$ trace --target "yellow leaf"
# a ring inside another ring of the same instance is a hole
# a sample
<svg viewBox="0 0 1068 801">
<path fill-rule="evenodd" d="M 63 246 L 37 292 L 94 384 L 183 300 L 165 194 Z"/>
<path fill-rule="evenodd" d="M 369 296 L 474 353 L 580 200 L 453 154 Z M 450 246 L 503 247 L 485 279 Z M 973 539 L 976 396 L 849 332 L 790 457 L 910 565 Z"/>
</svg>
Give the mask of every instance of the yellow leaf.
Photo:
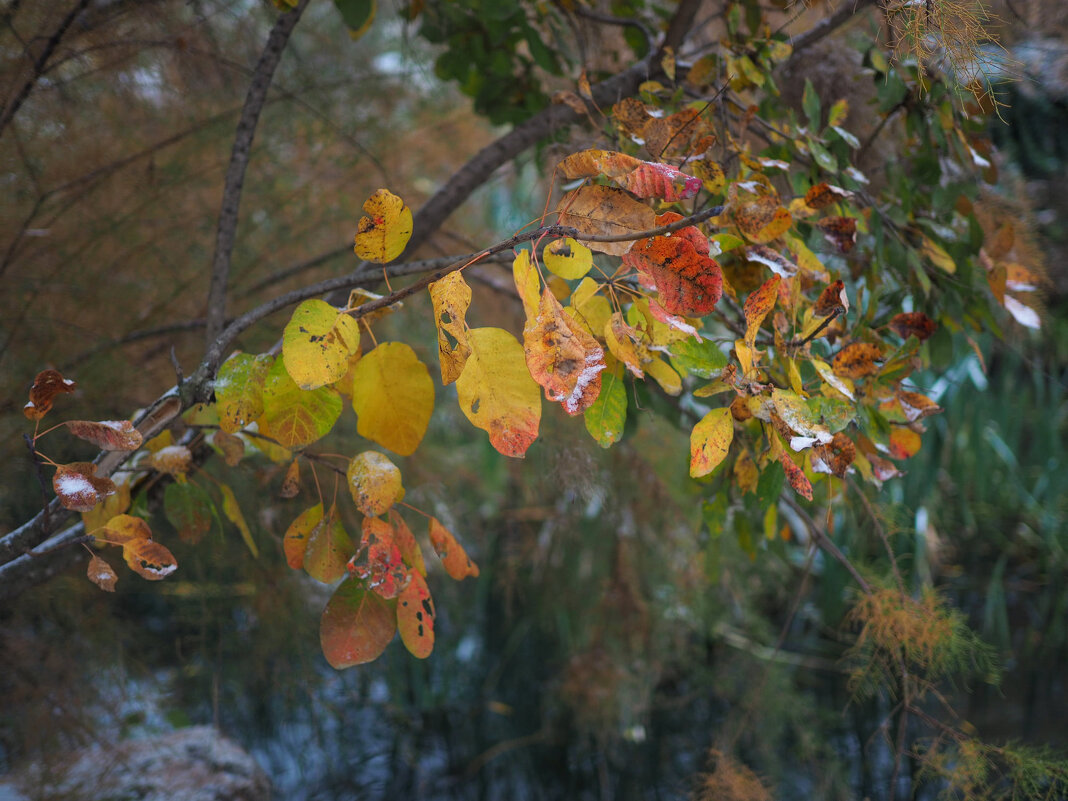
<svg viewBox="0 0 1068 801">
<path fill-rule="evenodd" d="M 353 407 L 357 415 L 357 430 L 360 435 L 406 457 L 414 452 L 425 434 L 434 407 L 434 386 L 427 369 L 409 345 L 397 342 L 388 342 L 381 344 L 361 358 L 355 367 L 352 399 Z"/>
<path fill-rule="evenodd" d="M 369 517 L 377 517 L 391 508 L 403 491 L 401 475 L 400 471 L 385 455 L 375 451 L 365 451 L 352 458 L 347 470 L 347 485 L 359 511 Z"/>
<path fill-rule="evenodd" d="M 518 295 L 523 305 L 526 318 L 535 317 L 540 303 L 540 282 L 538 273 L 530 258 L 530 250 L 519 250 L 513 262 L 513 278 Z"/>
<path fill-rule="evenodd" d="M 677 397 L 682 392 L 682 383 L 681 378 L 675 370 L 658 356 L 644 364 L 645 372 L 655 380 L 668 395 Z"/>
<path fill-rule="evenodd" d="M 479 328 L 468 331 L 472 352 L 456 384 L 460 409 L 472 424 L 488 433 L 492 446 L 506 456 L 522 457 L 537 437 L 541 411 L 541 391 L 528 371 L 522 346 L 509 332 L 498 328 Z"/>
<path fill-rule="evenodd" d="M 322 502 L 302 512 L 290 525 L 285 532 L 283 543 L 285 557 L 290 568 L 298 570 L 303 568 L 305 555 L 311 533 L 322 523 L 324 511 Z"/>
<path fill-rule="evenodd" d="M 599 293 L 601 285 L 589 277 L 585 277 L 572 293 L 568 310 L 577 319 L 581 320 L 593 334 L 598 335 L 602 333 L 606 324 L 612 315 L 611 305 L 607 298 Z"/>
<path fill-rule="evenodd" d="M 264 384 L 271 362 L 269 358 L 239 353 L 231 357 L 219 368 L 214 386 L 217 403 L 220 429 L 229 433 L 235 433 L 256 420 L 263 412 L 263 392 Z"/>
<path fill-rule="evenodd" d="M 385 189 L 379 189 L 363 204 L 363 210 L 369 215 L 360 219 L 355 237 L 354 251 L 358 257 L 366 261 L 378 263 L 387 263 L 398 257 L 403 251 L 412 234 L 413 226 L 413 218 L 411 210 L 405 205 L 402 199 Z"/>
<path fill-rule="evenodd" d="M 592 252 L 589 248 L 572 238 L 568 237 L 551 242 L 543 251 L 543 260 L 546 267 L 554 274 L 567 280 L 573 280 L 583 278 L 593 266 Z"/>
<path fill-rule="evenodd" d="M 285 367 L 290 376 L 301 389 L 310 390 L 335 382 L 347 372 L 349 354 L 360 350 L 360 324 L 350 315 L 341 313 L 323 300 L 306 300 L 298 306 L 284 330 L 282 355 Z"/>
<path fill-rule="evenodd" d="M 708 412 L 693 428 L 690 440 L 691 448 L 690 475 L 695 478 L 707 475 L 719 465 L 727 455 L 733 438 L 733 418 L 729 408 L 719 408 Z"/>
<path fill-rule="evenodd" d="M 606 343 L 612 355 L 626 366 L 631 373 L 638 378 L 644 378 L 643 357 L 647 355 L 647 351 L 643 348 L 639 349 L 640 334 L 625 322 L 620 312 L 614 312 L 606 323 L 603 330 Z"/>
<path fill-rule="evenodd" d="M 90 510 L 82 513 L 82 518 L 86 533 L 92 533 L 97 529 L 105 525 L 114 517 L 127 511 L 131 504 L 131 490 L 130 485 L 131 473 L 121 472 L 110 476 L 116 488 L 115 493 L 107 496 Z"/>
<path fill-rule="evenodd" d="M 258 558 L 258 549 L 232 489 L 227 484 L 219 484 L 219 488 L 223 496 L 223 502 L 222 506 L 224 514 L 239 530 L 246 545 L 253 556 Z"/>
<path fill-rule="evenodd" d="M 774 306 L 778 295 L 778 288 L 782 276 L 775 275 L 759 288 L 748 296 L 744 305 L 744 313 L 747 324 L 746 343 L 750 348 L 754 347 L 756 336 L 764 319 Z"/>
<path fill-rule="evenodd" d="M 924 235 L 921 242 L 921 250 L 924 256 L 936 266 L 948 273 L 953 274 L 956 270 L 956 264 L 952 257 L 939 245 Z"/>
<path fill-rule="evenodd" d="M 470 347 L 467 340 L 466 312 L 470 305 L 472 293 L 461 273 L 457 270 L 430 284 L 429 291 L 433 305 L 437 330 L 441 375 L 443 385 L 451 384 L 458 378 L 470 353 Z"/>
</svg>

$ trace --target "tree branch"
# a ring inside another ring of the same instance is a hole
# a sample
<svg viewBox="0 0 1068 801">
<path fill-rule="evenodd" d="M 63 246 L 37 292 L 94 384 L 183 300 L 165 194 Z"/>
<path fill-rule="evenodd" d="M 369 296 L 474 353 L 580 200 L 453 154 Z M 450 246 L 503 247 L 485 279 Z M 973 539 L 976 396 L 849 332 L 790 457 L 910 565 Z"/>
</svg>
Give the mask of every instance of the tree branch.
<svg viewBox="0 0 1068 801">
<path fill-rule="evenodd" d="M 791 38 L 789 43 L 793 51 L 792 56 L 812 45 L 829 35 L 861 11 L 868 7 L 876 4 L 877 0 L 853 0 L 853 3 L 845 3 L 832 14 L 822 20 L 806 31 Z"/>
<path fill-rule="evenodd" d="M 222 329 L 225 318 L 226 294 L 232 253 L 234 245 L 244 178 L 256 128 L 273 76 L 289 38 L 309 1 L 301 0 L 295 8 L 279 16 L 271 31 L 266 45 L 254 72 L 238 124 L 225 181 L 214 255 L 213 259 L 207 309 L 207 341 L 212 343 Z"/>
</svg>

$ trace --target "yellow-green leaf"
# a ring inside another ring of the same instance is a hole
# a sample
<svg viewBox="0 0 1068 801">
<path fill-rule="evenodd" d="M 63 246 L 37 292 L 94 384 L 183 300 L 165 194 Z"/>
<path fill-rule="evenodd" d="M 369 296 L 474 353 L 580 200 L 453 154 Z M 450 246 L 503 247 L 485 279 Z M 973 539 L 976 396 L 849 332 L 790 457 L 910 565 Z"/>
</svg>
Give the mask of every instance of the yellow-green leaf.
<svg viewBox="0 0 1068 801">
<path fill-rule="evenodd" d="M 956 272 L 956 264 L 952 257 L 942 247 L 926 236 L 922 236 L 921 249 L 924 256 L 936 266 L 948 273 L 952 274 Z"/>
<path fill-rule="evenodd" d="M 357 430 L 360 435 L 398 454 L 406 456 L 414 452 L 425 434 L 434 407 L 434 386 L 426 366 L 408 345 L 400 342 L 387 342 L 380 345 L 362 357 L 355 367 L 352 399 L 353 407 L 357 415 Z"/>
<path fill-rule="evenodd" d="M 353 556 L 353 546 L 338 514 L 336 506 L 332 506 L 328 514 L 313 528 L 308 536 L 306 548 L 303 559 L 303 568 L 312 578 L 325 584 L 330 584 L 345 575 L 347 562 Z"/>
<path fill-rule="evenodd" d="M 402 199 L 385 189 L 378 189 L 362 206 L 367 215 L 359 220 L 354 249 L 357 256 L 364 260 L 376 263 L 387 263 L 398 257 L 403 251 L 412 234 L 413 226 L 413 217 L 410 208 L 405 205 Z"/>
<path fill-rule="evenodd" d="M 611 355 L 606 355 L 607 368 L 602 375 L 601 390 L 596 400 L 584 413 L 584 421 L 588 432 L 602 448 L 607 448 L 621 439 L 626 419 L 627 405 L 627 396 L 623 380 L 623 365 Z"/>
<path fill-rule="evenodd" d="M 352 458 L 347 470 L 347 485 L 356 505 L 360 512 L 369 517 L 376 517 L 388 511 L 401 494 L 403 490 L 400 470 L 383 454 L 376 451 L 365 451 Z"/>
<path fill-rule="evenodd" d="M 235 433 L 260 417 L 263 412 L 263 394 L 265 380 L 272 362 L 268 357 L 237 353 L 219 368 L 214 385 L 220 427 L 224 432 Z"/>
<path fill-rule="evenodd" d="M 565 311 L 578 320 L 585 324 L 591 333 L 601 336 L 612 314 L 611 304 L 605 296 L 599 292 L 601 286 L 591 278 L 585 277 L 571 295 L 570 304 Z"/>
<path fill-rule="evenodd" d="M 498 328 L 478 328 L 468 332 L 472 352 L 456 384 L 460 409 L 472 424 L 488 433 L 492 446 L 504 455 L 522 457 L 538 435 L 541 410 L 541 391 L 527 369 L 523 347 L 509 332 Z"/>
<path fill-rule="evenodd" d="M 287 371 L 296 384 L 302 389 L 309 390 L 333 383 L 342 377 L 348 369 L 348 356 L 359 350 L 360 336 L 359 323 L 348 314 L 341 314 L 336 308 L 322 300 L 313 299 L 302 302 L 294 312 L 283 333 L 282 357 Z"/>
<path fill-rule="evenodd" d="M 232 489 L 227 484 L 219 484 L 219 488 L 223 496 L 223 502 L 222 506 L 224 515 L 238 528 L 247 547 L 254 557 L 258 558 L 258 548 L 252 536 L 251 532 L 238 503 Z"/>
<path fill-rule="evenodd" d="M 691 448 L 690 475 L 695 478 L 707 475 L 719 465 L 727 455 L 733 438 L 733 418 L 729 408 L 719 408 L 708 412 L 694 427 L 690 438 Z"/>
<path fill-rule="evenodd" d="M 328 386 L 309 391 L 301 390 L 289 375 L 280 359 L 276 359 L 268 372 L 264 385 L 263 398 L 264 410 L 260 421 L 260 432 L 278 441 L 283 447 L 292 448 L 304 446 L 321 438 L 330 431 L 340 414 L 343 406 L 340 395 Z"/>
</svg>

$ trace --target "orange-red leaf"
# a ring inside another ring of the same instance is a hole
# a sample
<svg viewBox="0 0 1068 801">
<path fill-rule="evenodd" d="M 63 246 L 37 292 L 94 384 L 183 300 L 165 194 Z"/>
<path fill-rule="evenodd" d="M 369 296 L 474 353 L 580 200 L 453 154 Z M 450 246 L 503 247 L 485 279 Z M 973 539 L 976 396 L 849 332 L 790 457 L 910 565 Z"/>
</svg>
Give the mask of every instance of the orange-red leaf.
<svg viewBox="0 0 1068 801">
<path fill-rule="evenodd" d="M 806 499 L 811 501 L 813 497 L 813 492 L 811 484 L 802 469 L 795 463 L 787 452 L 785 448 L 779 450 L 778 458 L 784 469 L 788 481 L 793 489 L 800 495 Z"/>
<path fill-rule="evenodd" d="M 856 241 L 856 219 L 851 217 L 828 217 L 816 222 L 817 226 L 822 232 L 827 240 L 843 253 L 847 253 L 851 251 Z"/>
<path fill-rule="evenodd" d="M 405 563 L 423 576 L 427 573 L 423 556 L 421 549 L 413 533 L 401 515 L 391 508 L 388 514 L 389 521 L 393 527 L 393 539 L 397 546 Z"/>
<path fill-rule="evenodd" d="M 686 316 L 702 316 L 711 312 L 722 295 L 723 279 L 721 268 L 715 260 L 697 251 L 692 243 L 684 236 L 658 236 L 637 241 L 629 253 L 624 256 L 624 263 L 648 275 L 656 285 L 661 306 L 670 314 Z"/>
<path fill-rule="evenodd" d="M 844 287 L 844 282 L 839 279 L 826 287 L 821 293 L 813 307 L 813 314 L 817 317 L 825 317 L 845 313 L 848 309 L 848 299 Z"/>
<path fill-rule="evenodd" d="M 601 386 L 601 371 L 605 369 L 604 352 L 594 337 L 571 317 L 565 314 L 562 307 L 547 287 L 543 292 L 537 316 L 527 320 L 524 330 L 524 351 L 528 368 L 532 377 L 544 389 L 547 400 L 559 402 L 570 415 L 579 415 L 598 398 Z"/>
<path fill-rule="evenodd" d="M 928 339 L 933 334 L 937 327 L 936 323 L 922 312 L 904 312 L 896 315 L 889 321 L 889 327 L 903 339 L 907 339 L 911 336 L 915 336 L 921 341 Z"/>
<path fill-rule="evenodd" d="M 115 421 L 91 421 L 77 420 L 64 423 L 73 435 L 79 438 L 90 442 L 103 450 L 114 451 L 134 451 L 142 445 L 142 437 L 129 420 Z"/>
<path fill-rule="evenodd" d="M 778 287 L 781 280 L 780 275 L 775 275 L 759 288 L 748 296 L 744 305 L 744 313 L 747 325 L 746 342 L 751 348 L 754 344 L 756 336 L 763 321 L 774 306 L 778 295 Z"/>
<path fill-rule="evenodd" d="M 55 397 L 59 394 L 72 393 L 76 390 L 77 384 L 73 380 L 65 379 L 58 370 L 49 369 L 38 373 L 30 390 L 28 403 L 22 408 L 26 417 L 31 420 L 38 420 L 44 417 L 51 408 Z"/>
<path fill-rule="evenodd" d="M 855 379 L 870 375 L 878 371 L 879 367 L 876 361 L 882 358 L 882 349 L 877 345 L 869 343 L 854 343 L 845 347 L 836 354 L 832 362 L 832 369 L 835 375 L 846 378 Z"/>
<path fill-rule="evenodd" d="M 283 542 L 284 551 L 289 567 L 296 570 L 303 569 L 304 561 L 309 539 L 313 532 L 319 527 L 323 520 L 324 508 L 322 503 L 318 503 L 300 514 L 286 530 Z"/>
<path fill-rule="evenodd" d="M 616 181 L 629 191 L 642 198 L 656 197 L 671 202 L 692 198 L 699 192 L 703 185 L 701 179 L 693 176 L 686 175 L 673 166 L 657 162 L 642 162 L 637 168 Z"/>
<path fill-rule="evenodd" d="M 479 568 L 468 556 L 463 548 L 448 529 L 443 526 L 436 518 L 431 517 L 429 523 L 429 535 L 431 543 L 450 577 L 458 581 L 470 576 L 476 578 L 479 574 Z"/>
<path fill-rule="evenodd" d="M 397 620 L 396 610 L 393 603 L 368 590 L 357 580 L 349 579 L 341 583 L 327 604 L 320 621 L 320 641 L 324 656 L 329 664 L 337 670 L 372 661 L 382 654 L 396 632 Z"/>
<path fill-rule="evenodd" d="M 413 573 L 409 585 L 398 595 L 397 612 L 397 627 L 405 647 L 417 658 L 426 659 L 432 651 L 435 637 L 434 630 L 435 608 L 429 589 L 424 577 L 418 573 Z"/>
<path fill-rule="evenodd" d="M 111 479 L 95 476 L 96 465 L 88 462 L 76 462 L 64 465 L 59 465 L 53 478 L 53 487 L 63 506 L 68 509 L 80 512 L 88 512 L 99 502 L 118 490 Z"/>
<path fill-rule="evenodd" d="M 836 186 L 822 182 L 808 189 L 804 197 L 804 204 L 814 210 L 818 210 L 834 203 L 852 197 L 853 193 Z"/>
<path fill-rule="evenodd" d="M 123 545 L 123 554 L 128 566 L 142 577 L 148 580 L 161 580 L 172 573 L 177 569 L 177 563 L 174 557 L 166 547 L 152 540 L 140 539 L 131 539 Z"/>
<path fill-rule="evenodd" d="M 896 459 L 907 459 L 919 452 L 922 442 L 920 434 L 905 426 L 896 426 L 892 428 L 889 440 L 890 455 Z"/>
<path fill-rule="evenodd" d="M 907 421 L 912 422 L 941 412 L 942 408 L 929 398 L 919 393 L 904 391 L 897 391 L 896 396 Z"/>
<path fill-rule="evenodd" d="M 365 582 L 366 587 L 387 600 L 394 598 L 407 586 L 412 572 L 404 563 L 401 552 L 394 540 L 394 527 L 389 523 L 378 518 L 367 517 L 363 521 L 360 548 L 348 563 L 347 568 L 350 573 Z"/>
</svg>

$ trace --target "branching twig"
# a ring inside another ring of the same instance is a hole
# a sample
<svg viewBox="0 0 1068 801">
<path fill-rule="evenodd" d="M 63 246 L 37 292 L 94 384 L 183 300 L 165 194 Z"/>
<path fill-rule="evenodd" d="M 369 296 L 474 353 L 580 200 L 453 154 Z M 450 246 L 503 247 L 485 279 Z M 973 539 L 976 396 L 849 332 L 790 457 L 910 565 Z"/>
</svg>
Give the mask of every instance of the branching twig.
<svg viewBox="0 0 1068 801">
<path fill-rule="evenodd" d="M 791 509 L 803 520 L 809 533 L 820 547 L 823 550 L 829 554 L 847 570 L 865 594 L 871 594 L 872 590 L 870 583 L 864 578 L 844 554 L 794 498 L 787 496 L 783 499 Z"/>
</svg>

